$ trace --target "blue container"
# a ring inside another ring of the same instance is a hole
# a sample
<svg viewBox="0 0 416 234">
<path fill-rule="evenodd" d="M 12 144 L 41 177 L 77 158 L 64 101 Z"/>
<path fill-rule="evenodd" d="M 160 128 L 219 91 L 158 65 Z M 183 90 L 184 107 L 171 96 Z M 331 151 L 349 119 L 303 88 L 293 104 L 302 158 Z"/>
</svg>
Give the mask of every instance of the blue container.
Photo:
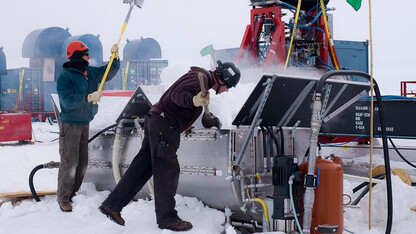
<svg viewBox="0 0 416 234">
<path fill-rule="evenodd" d="M 145 60 L 149 60 L 153 58 L 161 58 L 161 48 L 159 44 L 155 39 L 151 38 L 139 38 L 141 39 L 132 40 L 128 40 L 123 50 L 123 60 L 136 61 Z"/>
<path fill-rule="evenodd" d="M 44 98 L 43 96 L 44 110 L 46 112 L 52 112 L 54 111 L 53 106 L 52 97 L 51 99 L 51 94 L 56 94 L 57 92 L 56 82 L 43 82 L 43 90 Z"/>
<path fill-rule="evenodd" d="M 6 58 L 5 54 L 3 50 L 3 47 L 0 47 L 0 76 L 3 75 L 7 74 L 6 73 Z"/>
<path fill-rule="evenodd" d="M 13 69 L 7 71 L 7 74 L 1 76 L 0 83 L 1 90 L 0 103 L 1 110 L 4 111 L 13 109 L 16 105 L 19 91 L 19 83 L 20 75 L 22 70 L 20 69 Z"/>
<path fill-rule="evenodd" d="M 63 43 L 61 49 L 61 57 L 67 58 L 66 57 L 66 48 L 68 44 L 74 41 L 81 41 L 87 45 L 89 49 L 90 58 L 89 62 L 91 66 L 101 66 L 103 62 L 103 49 L 102 44 L 98 37 L 91 34 L 85 34 L 83 35 L 79 35 L 68 37 Z"/>
<path fill-rule="evenodd" d="M 22 57 L 27 58 L 34 58 L 57 57 L 62 57 L 61 48 L 62 48 L 62 44 L 67 38 L 71 36 L 71 35 L 68 31 L 58 27 L 48 27 L 50 28 L 40 29 L 33 31 L 25 38 L 22 49 Z"/>
<path fill-rule="evenodd" d="M 368 73 L 369 71 L 368 45 L 368 42 L 351 41 L 347 41 L 335 40 L 334 42 L 336 51 L 341 69 L 354 70 L 362 71 Z M 357 77 L 350 78 L 354 81 L 367 81 L 365 78 Z"/>
<path fill-rule="evenodd" d="M 126 90 L 134 90 L 140 85 L 157 85 L 161 83 L 160 75 L 163 69 L 168 66 L 168 60 L 149 60 L 147 61 L 130 61 L 128 73 L 126 79 Z M 125 75 L 127 63 L 126 61 L 121 61 L 120 68 L 118 72 L 115 77 L 111 80 L 105 83 L 104 90 L 123 90 L 123 82 Z"/>
<path fill-rule="evenodd" d="M 341 68 L 344 68 L 350 70 L 355 70 L 362 71 L 367 73 L 369 72 L 368 51 L 368 42 L 350 41 L 334 40 L 335 48 Z"/>
<path fill-rule="evenodd" d="M 9 110 L 13 109 L 17 105 L 17 110 L 23 110 L 29 112 L 43 112 L 44 107 L 43 92 L 42 73 L 41 69 L 37 68 L 25 68 L 24 67 L 25 71 L 23 79 L 22 88 L 20 91 L 20 99 L 18 99 L 19 93 L 22 68 L 17 69 L 11 69 L 7 71 L 7 75 L 2 76 L 1 83 L 1 110 Z"/>
</svg>

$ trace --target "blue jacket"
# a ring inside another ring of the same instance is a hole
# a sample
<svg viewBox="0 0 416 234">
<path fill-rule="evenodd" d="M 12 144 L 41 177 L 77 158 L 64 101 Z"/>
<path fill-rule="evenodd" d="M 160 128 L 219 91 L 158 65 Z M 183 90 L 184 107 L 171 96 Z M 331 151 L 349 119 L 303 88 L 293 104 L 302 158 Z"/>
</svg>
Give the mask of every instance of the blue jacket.
<svg viewBox="0 0 416 234">
<path fill-rule="evenodd" d="M 58 93 L 61 110 L 60 117 L 60 121 L 64 123 L 80 125 L 86 125 L 93 119 L 98 110 L 98 105 L 94 105 L 92 102 L 88 103 L 87 99 L 87 95 L 97 90 L 106 69 L 107 65 L 99 67 L 87 66 L 87 77 L 80 71 L 74 68 L 64 68 L 63 72 L 59 75 L 57 82 L 57 93 Z M 106 80 L 107 81 L 111 80 L 116 74 L 120 66 L 120 61 L 115 60 L 112 64 Z"/>
</svg>

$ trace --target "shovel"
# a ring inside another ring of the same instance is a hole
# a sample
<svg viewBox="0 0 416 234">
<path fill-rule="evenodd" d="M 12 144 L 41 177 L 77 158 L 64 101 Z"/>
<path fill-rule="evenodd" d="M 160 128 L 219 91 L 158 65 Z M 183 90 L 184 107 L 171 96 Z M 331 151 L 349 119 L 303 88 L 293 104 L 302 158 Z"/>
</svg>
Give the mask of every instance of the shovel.
<svg viewBox="0 0 416 234">
<path fill-rule="evenodd" d="M 123 3 L 127 3 L 130 5 L 129 10 L 122 27 L 120 36 L 117 42 L 117 46 L 119 46 L 128 22 L 133 8 L 136 6 L 140 8 L 142 8 L 142 7 L 144 0 L 123 0 Z M 115 57 L 115 53 L 112 53 L 112 55 L 109 62 L 107 66 L 104 74 L 102 80 L 98 89 L 98 93 L 99 92 L 101 91 L 103 87 L 110 69 Z M 93 104 L 96 104 L 96 102 L 93 102 Z"/>
<path fill-rule="evenodd" d="M 208 105 L 204 103 L 204 111 L 201 122 L 202 122 L 203 127 L 207 128 L 216 127 L 217 129 L 221 129 L 222 124 L 220 120 L 214 115 L 209 111 L 209 109 Z M 206 91 L 204 86 L 203 73 L 199 72 L 198 75 L 199 80 L 202 94 L 203 97 L 207 96 L 206 95 Z"/>
</svg>

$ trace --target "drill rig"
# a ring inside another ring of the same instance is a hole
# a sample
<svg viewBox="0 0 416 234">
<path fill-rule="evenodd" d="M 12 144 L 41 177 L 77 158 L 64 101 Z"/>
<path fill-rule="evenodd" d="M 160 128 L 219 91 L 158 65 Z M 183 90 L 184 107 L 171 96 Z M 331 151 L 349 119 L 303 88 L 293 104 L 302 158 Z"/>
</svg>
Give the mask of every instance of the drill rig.
<svg viewBox="0 0 416 234">
<path fill-rule="evenodd" d="M 248 66 L 263 66 L 266 68 L 271 68 L 275 66 L 292 66 L 304 68 L 308 68 L 339 69 L 340 67 L 326 17 L 326 12 L 334 9 L 325 8 L 329 0 L 322 1 L 310 0 L 302 1 L 302 4 L 295 8 L 297 0 L 288 0 L 284 1 L 272 0 L 267 1 L 257 0 L 252 0 L 250 5 L 253 7 L 250 13 L 250 24 L 246 28 L 236 59 L 237 64 Z M 295 13 L 295 17 L 291 18 L 285 22 L 283 18 L 287 18 L 287 12 L 291 12 Z M 328 65 L 331 60 L 332 66 Z"/>
</svg>

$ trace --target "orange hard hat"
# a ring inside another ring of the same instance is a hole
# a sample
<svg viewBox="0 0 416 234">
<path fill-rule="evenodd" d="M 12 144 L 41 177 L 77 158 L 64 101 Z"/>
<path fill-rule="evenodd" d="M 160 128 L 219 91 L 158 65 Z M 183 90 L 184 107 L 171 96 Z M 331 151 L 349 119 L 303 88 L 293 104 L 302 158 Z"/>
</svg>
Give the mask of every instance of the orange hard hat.
<svg viewBox="0 0 416 234">
<path fill-rule="evenodd" d="M 66 56 L 68 59 L 72 57 L 73 53 L 76 51 L 83 51 L 88 50 L 88 48 L 86 44 L 80 41 L 74 41 L 70 43 L 69 43 L 66 49 Z"/>
</svg>

